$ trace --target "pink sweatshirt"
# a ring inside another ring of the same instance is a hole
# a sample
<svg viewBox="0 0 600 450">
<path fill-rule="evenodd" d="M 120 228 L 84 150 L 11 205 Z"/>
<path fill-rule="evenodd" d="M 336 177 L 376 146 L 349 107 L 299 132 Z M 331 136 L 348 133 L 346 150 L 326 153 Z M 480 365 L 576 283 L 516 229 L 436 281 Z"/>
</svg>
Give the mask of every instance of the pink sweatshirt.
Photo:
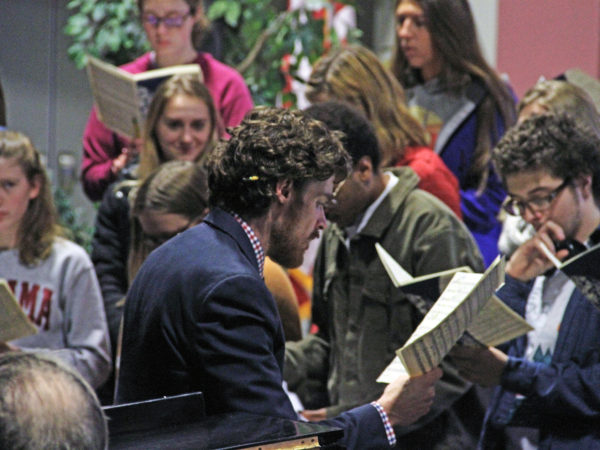
<svg viewBox="0 0 600 450">
<path fill-rule="evenodd" d="M 112 160 L 120 154 L 123 147 L 127 147 L 129 141 L 124 137 L 116 134 L 103 125 L 97 117 L 95 109 L 93 107 L 83 135 L 83 153 L 81 167 L 81 179 L 84 191 L 91 201 L 99 201 L 108 185 L 113 182 L 115 177 L 111 171 Z M 209 53 L 198 53 L 195 63 L 200 64 L 205 83 L 212 95 L 217 110 L 223 122 L 226 127 L 235 126 L 239 124 L 245 115 L 254 105 L 249 91 L 241 75 L 232 68 L 216 60 Z M 152 60 L 151 53 L 147 53 L 131 62 L 120 67 L 130 73 L 140 73 L 155 68 Z"/>
</svg>

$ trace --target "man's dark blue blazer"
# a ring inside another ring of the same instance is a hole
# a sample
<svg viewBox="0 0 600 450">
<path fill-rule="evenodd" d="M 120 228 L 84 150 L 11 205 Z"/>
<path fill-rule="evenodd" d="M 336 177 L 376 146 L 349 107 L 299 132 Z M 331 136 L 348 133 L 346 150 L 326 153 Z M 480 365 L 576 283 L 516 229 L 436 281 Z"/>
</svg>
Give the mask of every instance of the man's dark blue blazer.
<svg viewBox="0 0 600 450">
<path fill-rule="evenodd" d="M 232 215 L 215 208 L 202 223 L 174 238 L 153 252 L 142 266 L 131 287 L 125 306 L 121 362 L 117 390 L 117 403 L 131 402 L 201 390 L 205 396 L 207 414 L 237 411 L 295 419 L 297 415 L 282 387 L 282 370 L 285 344 L 283 332 L 275 302 L 260 276 L 256 258 L 249 239 Z M 341 444 L 351 448 L 383 448 L 388 446 L 383 425 L 376 408 L 366 404 L 322 423 L 345 428 L 345 436 Z"/>
</svg>

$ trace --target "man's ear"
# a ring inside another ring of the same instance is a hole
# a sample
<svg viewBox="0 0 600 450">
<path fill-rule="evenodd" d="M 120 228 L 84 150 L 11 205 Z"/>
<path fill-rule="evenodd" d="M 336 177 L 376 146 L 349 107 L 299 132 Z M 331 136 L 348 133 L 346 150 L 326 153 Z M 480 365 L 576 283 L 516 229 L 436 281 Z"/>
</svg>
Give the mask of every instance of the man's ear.
<svg viewBox="0 0 600 450">
<path fill-rule="evenodd" d="M 276 185 L 275 190 L 276 197 L 279 203 L 283 203 L 282 204 L 291 199 L 293 185 L 292 180 L 286 179 L 284 180 L 279 180 Z"/>
<path fill-rule="evenodd" d="M 374 170 L 371 158 L 368 156 L 362 156 L 359 160 L 355 165 L 354 170 L 358 175 L 360 180 L 364 182 L 365 181 L 369 181 L 373 178 Z"/>
</svg>

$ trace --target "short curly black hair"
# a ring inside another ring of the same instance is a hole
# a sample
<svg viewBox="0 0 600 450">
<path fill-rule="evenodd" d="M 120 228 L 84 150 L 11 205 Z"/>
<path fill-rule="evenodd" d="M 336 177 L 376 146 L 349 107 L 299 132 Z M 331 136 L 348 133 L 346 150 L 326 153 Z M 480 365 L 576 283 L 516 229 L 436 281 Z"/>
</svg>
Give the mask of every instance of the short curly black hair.
<svg viewBox="0 0 600 450">
<path fill-rule="evenodd" d="M 341 131 L 344 135 L 340 139 L 352 158 L 354 165 L 363 157 L 366 156 L 370 158 L 375 172 L 377 172 L 380 162 L 380 147 L 373 127 L 364 114 L 360 111 L 348 103 L 339 101 L 327 101 L 325 102 L 313 104 L 304 111 L 308 116 L 321 121 L 331 130 Z"/>
<path fill-rule="evenodd" d="M 493 159 L 496 167 L 505 183 L 507 177 L 518 173 L 543 169 L 554 177 L 563 179 L 576 178 L 581 176 L 592 175 L 593 181 L 592 188 L 597 204 L 600 200 L 600 137 L 588 127 L 582 124 L 578 124 L 570 114 L 564 113 L 546 113 L 532 116 L 508 130 L 493 151 Z"/>
<path fill-rule="evenodd" d="M 281 180 L 291 180 L 294 188 L 301 192 L 307 181 L 323 181 L 333 176 L 336 180 L 345 178 L 351 169 L 351 158 L 343 147 L 336 132 L 330 132 L 324 124 L 308 117 L 302 112 L 262 106 L 250 111 L 239 126 L 228 130 L 231 136 L 229 140 L 221 142 L 210 156 L 207 165 L 210 194 L 209 202 L 211 207 L 218 207 L 235 212 L 245 218 L 257 217 L 265 214 L 275 198 L 276 183 Z"/>
</svg>

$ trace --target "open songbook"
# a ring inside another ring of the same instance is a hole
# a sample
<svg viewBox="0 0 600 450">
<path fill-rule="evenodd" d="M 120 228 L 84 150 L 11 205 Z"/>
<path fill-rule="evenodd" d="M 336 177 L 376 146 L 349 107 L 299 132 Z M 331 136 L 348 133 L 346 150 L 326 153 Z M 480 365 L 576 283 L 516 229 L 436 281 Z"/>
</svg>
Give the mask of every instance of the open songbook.
<svg viewBox="0 0 600 450">
<path fill-rule="evenodd" d="M 24 313 L 10 288 L 5 280 L 0 279 L 0 342 L 7 342 L 19 338 L 31 335 L 37 333 L 37 329 Z"/>
<path fill-rule="evenodd" d="M 197 74 L 202 80 L 202 73 L 198 64 L 179 65 L 167 67 L 134 74 L 129 73 L 115 66 L 88 55 L 87 60 L 87 72 L 97 110 L 98 117 L 107 127 L 116 132 L 131 138 L 140 137 L 141 129 L 144 123 L 147 111 L 155 91 L 164 80 L 176 74 Z"/>
<path fill-rule="evenodd" d="M 598 308 L 600 308 L 600 244 L 597 244 L 582 252 L 563 262 L 559 260 L 551 253 L 547 247 L 542 246 L 542 250 L 558 270 L 560 270 L 568 276 L 585 296 L 590 301 Z"/>
<path fill-rule="evenodd" d="M 464 345 L 476 345 L 493 346 L 529 332 L 533 328 L 493 294 L 504 283 L 504 259 L 498 257 L 484 274 L 459 272 L 455 273 L 450 282 L 402 348 L 396 351 L 397 356 L 378 378 L 378 382 L 390 383 L 400 374 L 418 375 L 437 367 L 455 344 L 460 341 Z"/>
<path fill-rule="evenodd" d="M 434 301 L 438 298 L 455 273 L 460 272 L 472 272 L 471 268 L 467 266 L 462 266 L 455 268 L 422 276 L 414 277 L 405 270 L 379 243 L 375 243 L 375 247 L 379 257 L 385 269 L 392 281 L 395 287 L 401 287 L 404 292 L 418 295 L 427 299 Z"/>
</svg>

